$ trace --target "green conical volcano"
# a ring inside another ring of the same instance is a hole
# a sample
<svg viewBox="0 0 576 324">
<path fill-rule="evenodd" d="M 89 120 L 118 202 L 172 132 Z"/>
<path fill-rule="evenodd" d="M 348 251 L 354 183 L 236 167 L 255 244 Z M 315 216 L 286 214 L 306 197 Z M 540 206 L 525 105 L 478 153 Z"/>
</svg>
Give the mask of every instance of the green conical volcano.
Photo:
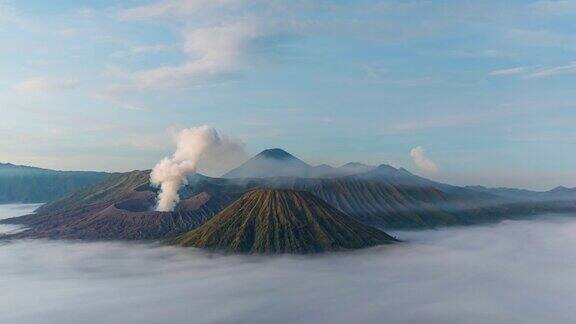
<svg viewBox="0 0 576 324">
<path fill-rule="evenodd" d="M 331 206 L 311 193 L 291 190 L 256 190 L 247 193 L 199 228 L 178 237 L 174 242 L 182 246 L 191 246 L 237 253 L 265 254 L 282 253 L 309 253 L 363 248 L 383 244 L 397 242 L 394 238 L 375 228 L 360 223 Z"/>
</svg>

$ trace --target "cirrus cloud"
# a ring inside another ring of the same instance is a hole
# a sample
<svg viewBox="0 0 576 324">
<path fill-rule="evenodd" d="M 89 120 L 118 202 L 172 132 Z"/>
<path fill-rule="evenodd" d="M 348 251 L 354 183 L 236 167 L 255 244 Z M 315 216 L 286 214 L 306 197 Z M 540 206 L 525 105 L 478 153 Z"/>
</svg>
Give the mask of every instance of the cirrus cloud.
<svg viewBox="0 0 576 324">
<path fill-rule="evenodd" d="M 518 67 L 503 69 L 495 70 L 491 72 L 490 71 L 490 75 L 495 76 L 505 76 L 521 74 L 527 71 L 529 69 L 526 67 L 520 66 L 522 67 Z"/>
<path fill-rule="evenodd" d="M 55 92 L 72 89 L 78 86 L 79 81 L 75 79 L 57 79 L 41 77 L 36 77 L 24 80 L 16 85 L 16 89 L 23 92 L 34 93 L 46 93 Z"/>
<path fill-rule="evenodd" d="M 573 62 L 563 65 L 545 68 L 537 71 L 526 76 L 527 79 L 538 79 L 551 77 L 559 75 L 574 74 L 576 73 L 576 62 Z"/>
<path fill-rule="evenodd" d="M 548 0 L 544 1 L 536 1 L 529 6 L 536 12 L 540 14 L 553 15 L 570 15 L 576 13 L 576 2 L 569 0 L 557 0 L 551 1 Z"/>
<path fill-rule="evenodd" d="M 126 9 L 120 11 L 118 16 L 122 19 L 129 20 L 138 20 L 171 16 L 184 16 L 194 14 L 208 8 L 219 8 L 240 3 L 240 0 L 163 0 L 144 5 Z"/>
</svg>

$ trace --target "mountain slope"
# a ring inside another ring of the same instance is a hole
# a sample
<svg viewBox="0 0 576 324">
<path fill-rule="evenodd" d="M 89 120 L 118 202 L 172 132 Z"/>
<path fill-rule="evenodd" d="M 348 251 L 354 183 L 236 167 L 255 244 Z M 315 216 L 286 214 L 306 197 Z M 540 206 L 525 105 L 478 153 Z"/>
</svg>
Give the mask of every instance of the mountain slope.
<svg viewBox="0 0 576 324">
<path fill-rule="evenodd" d="M 277 176 L 294 177 L 304 177 L 308 176 L 311 167 L 304 162 L 283 150 L 277 148 L 265 150 L 253 157 L 238 167 L 230 171 L 223 176 L 225 178 L 260 178 Z"/>
<path fill-rule="evenodd" d="M 343 165 L 338 168 L 338 174 L 343 176 L 357 174 L 368 172 L 374 170 L 375 168 L 376 167 L 357 162 L 350 162 Z"/>
<path fill-rule="evenodd" d="M 551 199 L 576 199 L 576 188 L 568 188 L 563 186 L 559 186 L 551 190 L 544 192 L 544 196 L 545 196 Z"/>
<path fill-rule="evenodd" d="M 287 190 L 256 190 L 247 193 L 199 228 L 177 238 L 174 243 L 183 246 L 192 246 L 230 252 L 260 254 L 283 253 L 308 253 L 362 248 L 377 245 L 394 243 L 395 239 L 381 231 L 356 221 L 310 193 Z"/>
<path fill-rule="evenodd" d="M 51 201 L 64 196 L 68 193 L 101 181 L 109 175 L 103 172 L 67 171 L 60 171 L 24 166 L 16 165 L 8 163 L 0 163 L 0 203 L 38 203 Z"/>
<path fill-rule="evenodd" d="M 74 193 L 62 199 L 45 205 L 38 209 L 36 214 L 1 220 L 0 223 L 21 224 L 29 229 L 11 236 L 15 238 L 47 238 L 101 240 L 155 240 L 178 235 L 198 227 L 230 203 L 236 196 L 229 198 L 225 195 L 213 196 L 205 192 L 196 193 L 184 196 L 177 209 L 172 212 L 158 212 L 153 210 L 157 194 L 156 189 L 149 186 L 149 171 L 135 171 L 127 173 L 114 174 L 101 183 Z"/>
<path fill-rule="evenodd" d="M 523 201 L 543 201 L 576 200 L 576 188 L 568 188 L 563 186 L 559 186 L 553 189 L 546 191 L 535 191 L 524 189 L 507 188 L 503 187 L 495 188 L 490 188 L 482 186 L 467 186 L 466 188 L 479 192 L 489 193 L 503 197 L 515 199 Z"/>
<path fill-rule="evenodd" d="M 197 175 L 189 177 L 189 184 L 180 190 L 181 201 L 174 212 L 164 213 L 152 211 L 158 190 L 149 186 L 149 171 L 141 171 L 113 174 L 104 181 L 73 193 L 63 198 L 43 206 L 35 214 L 0 221 L 5 224 L 19 224 L 29 229 L 17 234 L 19 237 L 43 237 L 60 238 L 138 240 L 143 239 L 157 239 L 179 235 L 196 228 L 218 213 L 246 192 L 258 189 L 284 189 L 310 192 L 340 211 L 362 223 L 387 229 L 424 229 L 444 226 L 477 224 L 524 217 L 546 213 L 576 213 L 576 198 L 564 200 L 531 201 L 514 199 L 461 187 L 443 184 L 412 175 L 407 171 L 386 166 L 370 173 L 336 178 L 305 178 L 289 177 L 233 179 L 213 178 Z"/>
<path fill-rule="evenodd" d="M 224 178 L 259 178 L 282 177 L 319 178 L 326 178 L 346 176 L 371 171 L 374 167 L 355 162 L 348 163 L 337 168 L 324 164 L 315 166 L 311 166 L 289 153 L 278 148 L 264 150 L 241 165 L 222 176 Z"/>
</svg>

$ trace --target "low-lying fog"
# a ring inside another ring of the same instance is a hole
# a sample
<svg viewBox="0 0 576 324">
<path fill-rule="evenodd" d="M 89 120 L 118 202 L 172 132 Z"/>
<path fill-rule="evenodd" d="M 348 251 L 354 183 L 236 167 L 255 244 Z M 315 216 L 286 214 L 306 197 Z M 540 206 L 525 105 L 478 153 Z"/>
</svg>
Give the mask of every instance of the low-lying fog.
<svg viewBox="0 0 576 324">
<path fill-rule="evenodd" d="M 438 231 L 400 232 L 393 234 L 410 242 L 391 247 L 376 248 L 354 253 L 342 253 L 310 257 L 264 257 L 211 256 L 194 249 L 183 249 L 142 244 L 104 243 L 79 243 L 52 241 L 19 241 L 0 243 L 0 323 L 88 323 L 235 322 L 258 323 L 297 322 L 317 323 L 322 322 L 351 323 L 363 322 L 416 323 L 573 323 L 576 303 L 576 218 L 550 217 L 536 221 L 510 221 L 491 226 L 443 229 Z"/>
<path fill-rule="evenodd" d="M 0 220 L 3 219 L 29 214 L 31 213 L 42 204 L 0 204 Z M 0 234 L 6 234 L 13 233 L 24 229 L 20 226 L 16 225 L 0 224 Z"/>
</svg>

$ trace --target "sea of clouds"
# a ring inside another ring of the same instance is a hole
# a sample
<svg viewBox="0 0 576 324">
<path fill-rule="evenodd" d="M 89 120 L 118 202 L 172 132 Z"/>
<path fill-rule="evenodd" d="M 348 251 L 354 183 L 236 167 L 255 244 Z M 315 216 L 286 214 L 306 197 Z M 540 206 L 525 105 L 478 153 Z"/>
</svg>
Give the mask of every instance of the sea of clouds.
<svg viewBox="0 0 576 324">
<path fill-rule="evenodd" d="M 36 209 L 43 204 L 0 204 L 0 220 L 13 217 L 24 215 L 32 213 Z M 0 235 L 4 234 L 8 234 L 15 233 L 24 229 L 22 226 L 9 224 L 0 224 Z"/>
<path fill-rule="evenodd" d="M 31 240 L 0 243 L 0 323 L 236 323 L 320 323 L 573 323 L 576 303 L 576 218 L 550 216 L 530 221 L 508 221 L 496 225 L 446 229 L 431 231 L 393 233 L 407 243 L 348 253 L 340 253 L 303 257 L 266 257 L 224 256 L 204 253 L 199 250 L 130 243 L 91 243 Z"/>
</svg>

